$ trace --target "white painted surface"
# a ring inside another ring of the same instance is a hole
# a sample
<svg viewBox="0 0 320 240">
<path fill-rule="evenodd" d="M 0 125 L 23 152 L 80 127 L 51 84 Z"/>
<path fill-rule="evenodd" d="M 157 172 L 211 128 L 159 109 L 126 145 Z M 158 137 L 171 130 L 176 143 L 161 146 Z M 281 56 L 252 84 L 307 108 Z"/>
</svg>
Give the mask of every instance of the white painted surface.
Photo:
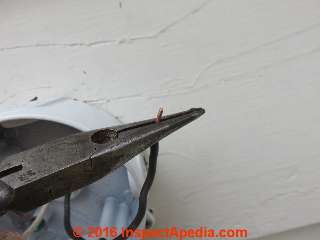
<svg viewBox="0 0 320 240">
<path fill-rule="evenodd" d="M 158 173 L 151 197 L 152 204 L 156 209 L 158 227 L 174 224 L 181 226 L 207 225 L 216 227 L 241 225 L 247 227 L 253 237 L 266 235 L 320 221 L 319 155 L 320 127 L 319 95 L 320 85 L 320 2 L 316 0 L 271 0 L 267 1 L 253 0 L 234 1 L 228 0 L 174 0 L 152 1 L 148 0 L 70 1 L 33 0 L 17 1 L 2 0 L 0 4 L 0 53 L 1 105 L 20 105 L 36 96 L 42 99 L 65 96 L 78 99 L 109 111 L 125 122 L 154 116 L 160 105 L 165 106 L 167 114 L 194 106 L 206 107 L 207 114 L 190 126 L 162 142 Z"/>
<path fill-rule="evenodd" d="M 318 224 L 314 224 L 316 225 L 311 225 L 301 228 L 295 229 L 285 232 L 268 236 L 257 239 L 255 240 L 299 240 L 303 239 L 312 240 L 318 240 L 320 235 L 320 225 Z"/>
</svg>

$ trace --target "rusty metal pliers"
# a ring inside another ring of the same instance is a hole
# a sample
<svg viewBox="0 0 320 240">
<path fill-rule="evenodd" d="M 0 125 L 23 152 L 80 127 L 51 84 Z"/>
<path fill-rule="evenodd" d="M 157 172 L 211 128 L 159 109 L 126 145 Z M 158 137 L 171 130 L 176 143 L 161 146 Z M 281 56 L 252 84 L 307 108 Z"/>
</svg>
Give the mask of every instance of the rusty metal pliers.
<svg viewBox="0 0 320 240">
<path fill-rule="evenodd" d="M 27 211 L 33 209 L 94 182 L 121 166 L 139 153 L 150 147 L 168 135 L 196 119 L 204 113 L 204 110 L 200 108 L 196 108 L 186 111 L 162 117 L 160 123 L 153 119 L 102 129 L 79 133 L 58 139 L 8 157 L 3 160 L 0 164 L 0 211 L 3 214 L 9 210 L 18 211 Z"/>
</svg>

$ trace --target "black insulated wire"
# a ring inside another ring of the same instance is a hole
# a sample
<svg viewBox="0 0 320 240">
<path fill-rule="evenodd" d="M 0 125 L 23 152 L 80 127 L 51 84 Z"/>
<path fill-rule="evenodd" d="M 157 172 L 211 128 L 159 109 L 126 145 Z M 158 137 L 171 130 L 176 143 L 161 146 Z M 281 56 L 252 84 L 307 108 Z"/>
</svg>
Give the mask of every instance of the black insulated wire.
<svg viewBox="0 0 320 240">
<path fill-rule="evenodd" d="M 147 199 L 149 191 L 153 183 L 155 177 L 156 171 L 158 154 L 159 150 L 159 142 L 150 147 L 149 165 L 148 169 L 147 176 L 141 190 L 139 198 L 139 204 L 137 213 L 135 217 L 127 229 L 120 233 L 114 240 L 125 240 L 132 236 L 128 234 L 133 232 L 137 229 L 144 217 L 146 212 L 147 206 Z M 70 220 L 70 193 L 65 196 L 64 205 L 64 224 L 65 230 L 69 237 L 74 240 L 85 240 L 84 238 L 75 236 Z M 105 238 L 101 238 L 98 240 L 106 240 Z"/>
<path fill-rule="evenodd" d="M 134 219 L 128 227 L 127 229 L 130 230 L 135 231 L 140 224 L 144 217 L 146 212 L 147 206 L 147 201 L 148 193 L 153 183 L 154 178 L 156 173 L 157 160 L 159 149 L 159 143 L 156 143 L 150 148 L 149 165 L 146 179 L 141 190 L 139 198 L 139 205 L 138 209 L 137 214 Z M 126 240 L 126 239 L 131 236 L 128 236 L 120 234 L 113 240 Z M 127 232 L 132 232 L 124 230 L 125 234 Z M 99 240 L 103 240 L 105 239 L 101 239 Z"/>
<path fill-rule="evenodd" d="M 71 239 L 78 240 L 85 240 L 85 239 L 81 237 L 77 237 L 74 232 L 74 230 L 71 224 L 70 217 L 70 199 L 71 193 L 67 193 L 69 194 L 65 195 L 64 204 L 64 227 L 66 232 Z"/>
</svg>

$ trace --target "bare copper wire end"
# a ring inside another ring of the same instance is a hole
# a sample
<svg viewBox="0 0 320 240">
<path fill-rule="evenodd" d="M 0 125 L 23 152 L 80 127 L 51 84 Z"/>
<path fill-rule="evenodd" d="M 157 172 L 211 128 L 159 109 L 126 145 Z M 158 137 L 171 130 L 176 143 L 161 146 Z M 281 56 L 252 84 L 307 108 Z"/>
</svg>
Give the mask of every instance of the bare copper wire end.
<svg viewBox="0 0 320 240">
<path fill-rule="evenodd" d="M 164 110 L 164 108 L 162 107 L 160 107 L 158 112 L 156 118 L 155 122 L 158 123 L 160 123 Z"/>
</svg>

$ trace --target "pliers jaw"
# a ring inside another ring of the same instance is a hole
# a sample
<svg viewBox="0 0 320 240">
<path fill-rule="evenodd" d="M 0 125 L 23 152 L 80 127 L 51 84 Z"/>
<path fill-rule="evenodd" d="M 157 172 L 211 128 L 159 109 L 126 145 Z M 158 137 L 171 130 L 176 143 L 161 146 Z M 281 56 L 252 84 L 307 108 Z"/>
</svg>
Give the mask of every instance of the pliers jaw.
<svg viewBox="0 0 320 240">
<path fill-rule="evenodd" d="M 160 122 L 154 119 L 102 129 L 79 133 L 58 139 L 40 146 L 35 147 L 31 149 L 8 157 L 0 163 L 0 167 L 2 176 L 0 184 L 0 209 L 26 211 L 42 205 L 52 200 L 83 187 L 96 181 L 124 164 L 136 155 L 145 150 L 180 128 L 193 121 L 205 113 L 202 108 L 197 108 L 186 111 L 162 117 Z M 1 192 L 6 193 L 6 197 L 1 198 Z M 1 191 L 2 184 L 4 190 Z"/>
</svg>

